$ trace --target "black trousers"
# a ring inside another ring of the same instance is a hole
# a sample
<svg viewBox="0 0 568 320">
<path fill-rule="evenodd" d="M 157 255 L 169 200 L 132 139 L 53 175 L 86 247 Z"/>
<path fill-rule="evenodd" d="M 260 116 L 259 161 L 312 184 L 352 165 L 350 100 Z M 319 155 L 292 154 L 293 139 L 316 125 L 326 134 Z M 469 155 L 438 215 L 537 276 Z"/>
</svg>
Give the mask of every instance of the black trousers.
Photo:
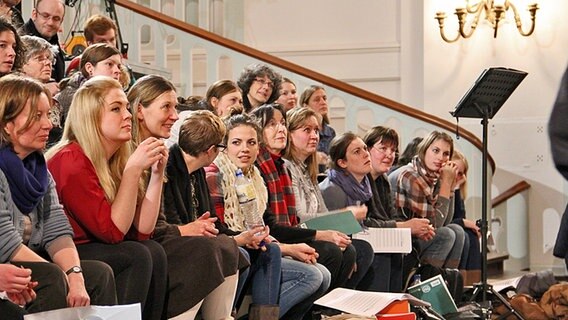
<svg viewBox="0 0 568 320">
<path fill-rule="evenodd" d="M 23 320 L 23 318 L 26 313 L 24 309 L 13 303 L 7 300 L 0 299 L 0 315 L 2 315 L 2 319 L 9 320 Z"/>
<path fill-rule="evenodd" d="M 35 300 L 25 306 L 27 312 L 31 313 L 52 310 L 67 307 L 67 296 L 68 290 L 66 277 L 63 271 L 55 263 L 39 262 L 13 262 L 14 265 L 21 266 L 32 270 L 32 281 L 37 281 L 38 285 L 35 289 L 37 296 Z M 116 298 L 114 281 L 112 271 L 108 265 L 99 261 L 90 261 L 86 260 L 81 262 L 86 289 L 91 299 L 91 304 L 96 305 L 115 305 L 117 301 Z"/>
<path fill-rule="evenodd" d="M 336 244 L 326 241 L 312 241 L 307 244 L 314 248 L 319 255 L 318 262 L 326 267 L 331 272 L 331 282 L 329 290 L 339 287 L 341 287 L 345 285 L 353 269 L 356 259 L 357 253 L 353 245 L 349 245 L 343 252 Z"/>
<path fill-rule="evenodd" d="M 165 319 L 165 305 L 167 290 L 167 259 L 163 247 L 158 243 L 152 240 L 144 241 L 126 241 L 116 244 L 92 243 L 76 245 L 82 259 L 89 259 L 102 261 L 108 264 L 113 270 L 116 284 L 116 291 L 119 304 L 141 303 L 143 320 Z"/>
</svg>

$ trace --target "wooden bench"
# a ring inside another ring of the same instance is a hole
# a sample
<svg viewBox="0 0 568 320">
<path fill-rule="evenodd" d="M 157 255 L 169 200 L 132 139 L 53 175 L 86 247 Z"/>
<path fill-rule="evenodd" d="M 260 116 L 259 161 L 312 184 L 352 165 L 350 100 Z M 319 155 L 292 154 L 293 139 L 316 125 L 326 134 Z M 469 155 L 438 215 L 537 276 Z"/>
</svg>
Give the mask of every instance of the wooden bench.
<svg viewBox="0 0 568 320">
<path fill-rule="evenodd" d="M 508 259 L 510 254 L 506 253 L 500 253 L 492 252 L 487 254 L 487 273 L 488 277 L 492 277 L 496 276 L 501 275 L 504 273 L 504 261 Z"/>
</svg>

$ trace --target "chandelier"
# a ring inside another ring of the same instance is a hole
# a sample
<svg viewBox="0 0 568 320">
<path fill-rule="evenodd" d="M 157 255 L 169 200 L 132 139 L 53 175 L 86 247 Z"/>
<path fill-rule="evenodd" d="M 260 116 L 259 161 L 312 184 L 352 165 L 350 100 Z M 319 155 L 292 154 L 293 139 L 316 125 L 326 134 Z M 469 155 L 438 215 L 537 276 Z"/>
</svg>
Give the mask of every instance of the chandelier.
<svg viewBox="0 0 568 320">
<path fill-rule="evenodd" d="M 499 22 L 504 19 L 508 10 L 512 10 L 517 28 L 519 32 L 522 36 L 528 36 L 532 34 L 535 28 L 535 21 L 536 11 L 539 9 L 536 3 L 528 5 L 528 10 L 530 14 L 531 24 L 527 32 L 523 31 L 521 19 L 520 15 L 515 5 L 509 0 L 502 1 L 486 0 L 481 0 L 474 4 L 470 4 L 470 0 L 466 0 L 466 4 L 465 8 L 459 7 L 455 9 L 455 13 L 458 19 L 458 32 L 455 38 L 449 39 L 444 32 L 444 24 L 446 17 L 446 12 L 437 12 L 435 17 L 438 21 L 441 36 L 443 40 L 449 43 L 457 41 L 460 37 L 464 38 L 468 38 L 472 36 L 478 25 L 481 15 L 484 14 L 486 19 L 491 25 L 494 31 L 493 35 L 496 39 L 499 26 Z M 472 19 L 467 17 L 473 16 Z M 500 4 L 495 4 L 496 1 Z"/>
</svg>

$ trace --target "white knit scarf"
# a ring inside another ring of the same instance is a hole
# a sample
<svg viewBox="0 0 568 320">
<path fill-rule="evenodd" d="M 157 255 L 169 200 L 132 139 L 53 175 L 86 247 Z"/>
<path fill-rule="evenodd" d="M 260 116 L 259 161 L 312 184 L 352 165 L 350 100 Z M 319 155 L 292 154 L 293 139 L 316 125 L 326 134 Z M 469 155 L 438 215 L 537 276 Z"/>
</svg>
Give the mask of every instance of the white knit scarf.
<svg viewBox="0 0 568 320">
<path fill-rule="evenodd" d="M 244 219 L 244 215 L 240 211 L 239 203 L 235 187 L 237 166 L 232 162 L 226 154 L 222 152 L 218 155 L 214 161 L 215 165 L 219 168 L 221 188 L 224 196 L 224 221 L 231 230 L 236 231 L 247 231 Z M 243 171 L 244 175 L 252 182 L 256 193 L 257 204 L 259 212 L 264 213 L 267 207 L 268 193 L 260 172 L 253 164 L 251 167 Z"/>
</svg>

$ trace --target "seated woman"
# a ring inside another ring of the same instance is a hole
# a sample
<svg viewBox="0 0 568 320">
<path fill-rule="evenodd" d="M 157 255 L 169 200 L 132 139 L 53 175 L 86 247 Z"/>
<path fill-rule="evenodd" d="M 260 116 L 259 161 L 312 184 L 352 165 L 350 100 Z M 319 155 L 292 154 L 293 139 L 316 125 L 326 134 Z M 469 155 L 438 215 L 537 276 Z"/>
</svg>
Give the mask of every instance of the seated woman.
<svg viewBox="0 0 568 320">
<path fill-rule="evenodd" d="M 188 211 L 177 211 L 171 197 L 172 185 L 182 182 L 190 185 L 192 177 L 186 170 L 185 174 L 175 175 L 170 168 L 170 172 L 164 193 L 168 196 L 163 202 L 168 221 L 164 215 L 159 215 L 153 238 L 163 246 L 168 260 L 168 297 L 167 316 L 172 317 L 182 314 L 184 319 L 194 318 L 201 306 L 203 316 L 207 319 L 224 319 L 230 317 L 237 279 L 239 252 L 233 240 L 226 236 L 218 236 L 214 226 L 215 219 L 210 217 L 209 213 L 198 205 L 192 210 L 193 199 L 189 202 Z M 164 139 L 169 137 L 172 124 L 179 118 L 176 111 L 177 97 L 174 85 L 169 80 L 157 75 L 148 75 L 139 79 L 130 90 L 127 97 L 135 113 L 133 136 L 135 141 L 143 141 L 150 138 Z M 218 151 L 215 145 L 205 136 L 191 137 L 206 144 L 212 153 Z M 205 183 L 203 170 L 201 172 L 202 183 Z M 243 258 L 242 267 L 249 263 Z M 201 126 L 201 130 L 215 130 Z M 182 223 L 180 215 L 186 217 Z M 179 147 L 176 156 L 179 157 Z M 188 190 L 182 189 L 177 192 Z M 191 197 L 192 193 L 186 195 Z M 195 201 L 199 201 L 196 196 Z"/>
<path fill-rule="evenodd" d="M 235 186 L 237 169 L 241 169 L 244 174 L 254 185 L 258 211 L 263 212 L 270 210 L 267 204 L 268 196 L 267 191 L 259 171 L 254 165 L 258 151 L 259 129 L 255 122 L 248 115 L 238 114 L 225 119 L 227 130 L 224 140 L 227 149 L 218 155 L 213 164 L 206 168 L 207 180 L 216 211 L 221 221 L 233 234 L 246 231 L 245 213 L 241 212 Z M 270 267 L 262 264 L 267 260 L 266 255 L 274 250 L 281 251 L 282 256 L 289 256 L 294 259 L 288 259 L 277 257 L 271 257 L 270 263 L 281 261 L 281 282 L 280 289 L 276 291 L 275 299 L 271 303 L 280 305 L 280 317 L 287 319 L 301 319 L 320 295 L 327 290 L 329 283 L 323 283 L 324 277 L 320 268 L 315 267 L 317 255 L 314 249 L 304 244 L 297 244 L 269 243 L 266 251 L 250 251 L 253 274 L 255 264 L 261 264 L 261 268 Z M 269 294 L 279 286 L 269 282 L 256 282 L 253 277 L 253 292 L 258 285 Z"/>
<path fill-rule="evenodd" d="M 457 169 L 456 164 L 450 161 L 453 151 L 453 140 L 447 133 L 432 131 L 418 146 L 418 154 L 413 158 L 412 162 L 396 170 L 389 175 L 389 180 L 394 190 L 394 201 L 398 211 L 407 220 L 414 218 L 427 218 L 431 224 L 424 231 L 431 230 L 436 232 L 432 239 L 416 239 L 416 245 L 421 263 L 428 264 L 438 267 L 458 268 L 464 244 L 465 236 L 463 228 L 458 225 L 451 223 L 454 211 L 454 192 Z"/>
<path fill-rule="evenodd" d="M 20 38 L 26 49 L 22 70 L 21 70 L 23 74 L 37 80 L 42 83 L 48 88 L 52 95 L 54 95 L 60 91 L 58 85 L 51 77 L 51 75 L 53 64 L 58 48 L 52 45 L 46 40 L 37 36 L 25 35 Z"/>
<path fill-rule="evenodd" d="M 286 117 L 283 107 L 277 103 L 264 105 L 254 110 L 253 114 L 262 130 L 262 138 L 256 163 L 268 189 L 268 200 L 270 208 L 264 218 L 266 224 L 271 227 L 272 234 L 283 243 L 299 243 L 303 242 L 315 248 L 318 255 L 318 263 L 326 267 L 334 277 L 339 273 L 343 259 L 342 245 L 347 246 L 350 241 L 347 237 L 337 231 L 329 230 L 318 230 L 298 228 L 299 220 L 296 214 L 296 202 L 292 182 L 282 156 L 287 144 L 288 135 Z"/>
<path fill-rule="evenodd" d="M 167 161 L 167 150 L 162 141 L 156 138 L 145 139 L 133 152 L 131 146 L 132 115 L 129 111 L 129 103 L 119 81 L 106 77 L 95 77 L 86 81 L 76 93 L 71 106 L 61 141 L 49 150 L 47 154 L 49 168 L 56 182 L 58 194 L 73 228 L 75 242 L 82 258 L 94 259 L 108 263 L 113 270 L 117 287 L 118 302 L 122 304 L 141 303 L 143 319 L 162 319 L 167 288 L 167 264 L 165 252 L 159 244 L 149 239 L 154 229 L 159 210 L 165 166 Z M 141 185 L 141 179 L 145 171 L 150 168 L 152 173 L 145 189 Z"/>
<path fill-rule="evenodd" d="M 466 218 L 465 199 L 467 196 L 467 180 L 468 162 L 464 155 L 459 150 L 454 150 L 452 161 L 456 164 L 457 170 L 457 174 L 454 192 L 455 201 L 454 218 L 452 222 L 459 225 L 464 229 L 466 236 L 464 247 L 460 263 L 459 268 L 464 278 L 464 285 L 470 285 L 481 281 L 481 259 L 480 238 L 481 236 L 480 229 L 475 222 Z"/>
<path fill-rule="evenodd" d="M 59 93 L 59 86 L 51 77 L 53 64 L 58 48 L 52 45 L 46 40 L 36 36 L 25 35 L 20 38 L 27 49 L 24 58 L 24 63 L 21 70 L 22 74 L 37 80 L 49 89 L 52 95 Z M 58 103 L 54 103 L 51 109 L 50 116 L 53 127 L 50 134 L 47 146 L 49 147 L 59 141 L 62 135 L 61 108 Z"/>
<path fill-rule="evenodd" d="M 273 102 L 278 98 L 279 94 L 278 90 L 282 76 L 266 64 L 251 64 L 243 69 L 237 82 L 243 95 L 243 104 L 245 112 L 249 113 L 256 108 L 264 104 Z"/>
<path fill-rule="evenodd" d="M 285 165 L 289 170 L 296 203 L 296 214 L 300 220 L 308 220 L 318 216 L 327 214 L 328 210 L 316 180 L 317 172 L 316 153 L 319 140 L 319 115 L 312 109 L 304 107 L 290 110 L 287 114 L 288 126 L 288 141 L 285 152 Z M 337 248 L 330 249 L 329 242 L 333 242 L 342 251 L 340 255 L 325 253 L 332 261 L 321 262 L 329 268 L 332 275 L 331 288 L 346 286 L 353 288 L 357 285 L 361 275 L 366 273 L 372 261 L 372 249 L 367 242 L 360 240 L 351 241 L 348 236 L 340 232 L 329 233 L 330 240 L 313 242 L 309 244 L 319 252 L 330 250 L 337 251 Z M 366 208 L 355 206 L 347 208 L 359 215 L 366 215 Z M 356 258 L 357 260 L 356 272 L 354 274 Z M 347 283 L 353 273 L 353 279 Z"/>
<path fill-rule="evenodd" d="M 59 202 L 54 182 L 48 171 L 43 154 L 49 131 L 52 126 L 48 115 L 51 105 L 50 92 L 39 83 L 31 79 L 8 75 L 0 79 L 0 124 L 2 128 L 0 135 L 0 240 L 0 262 L 3 268 L 2 275 L 7 277 L 11 275 L 19 277 L 18 284 L 0 289 L 8 291 L 8 297 L 14 302 L 22 306 L 30 313 L 68 307 L 77 307 L 91 304 L 104 304 L 111 305 L 117 303 L 112 272 L 107 264 L 95 261 L 80 261 L 76 248 L 72 240 L 73 231 Z M 8 263 L 22 268 L 23 274 L 19 274 Z"/>
<path fill-rule="evenodd" d="M 231 114 L 233 109 L 243 112 L 243 102 L 241 90 L 233 80 L 218 80 L 209 87 L 203 100 L 199 101 L 199 105 L 206 109 L 211 111 L 219 117 L 225 117 Z"/>
<path fill-rule="evenodd" d="M 25 48 L 15 27 L 7 20 L 3 17 L 0 17 L 0 39 L 2 39 L 4 46 L 0 50 L 0 54 L 5 57 L 0 63 L 0 77 L 8 74 L 14 71 L 20 71 L 23 63 Z"/>
<path fill-rule="evenodd" d="M 120 81 L 121 73 L 122 57 L 119 51 L 113 46 L 103 43 L 98 43 L 90 46 L 86 48 L 81 57 L 80 72 L 75 73 L 69 78 L 63 79 L 60 83 L 60 91 L 55 97 L 61 106 L 62 114 L 62 123 L 64 124 L 73 98 L 77 90 L 90 78 L 96 76 L 107 76 Z"/>
<path fill-rule="evenodd" d="M 367 131 L 363 139 L 369 152 L 371 161 L 371 171 L 367 176 L 370 181 L 372 195 L 371 200 L 367 203 L 369 210 L 366 218 L 363 222 L 366 227 L 387 228 L 411 228 L 411 235 L 427 240 L 433 236 L 433 232 L 428 229 L 429 220 L 425 218 L 413 218 L 406 221 L 396 210 L 393 203 L 390 185 L 386 174 L 392 166 L 396 157 L 399 141 L 398 133 L 393 129 L 381 126 L 376 126 Z M 399 254 L 386 254 L 375 254 L 372 267 L 362 281 L 361 289 L 379 291 L 400 292 L 403 288 L 403 256 Z M 374 287 L 368 285 L 373 283 L 379 285 Z M 375 277 L 378 281 L 374 281 Z"/>
<path fill-rule="evenodd" d="M 283 106 L 285 112 L 297 107 L 298 101 L 297 88 L 293 81 L 288 78 L 283 77 L 279 89 L 279 96 L 276 102 Z"/>
<path fill-rule="evenodd" d="M 320 115 L 322 120 L 321 128 L 319 132 L 319 141 L 317 149 L 318 153 L 318 164 L 325 167 L 329 159 L 328 157 L 330 144 L 336 134 L 335 130 L 330 126 L 329 113 L 329 108 L 327 100 L 327 95 L 324 87 L 317 85 L 311 85 L 303 91 L 300 97 L 300 106 L 310 108 Z"/>
</svg>

